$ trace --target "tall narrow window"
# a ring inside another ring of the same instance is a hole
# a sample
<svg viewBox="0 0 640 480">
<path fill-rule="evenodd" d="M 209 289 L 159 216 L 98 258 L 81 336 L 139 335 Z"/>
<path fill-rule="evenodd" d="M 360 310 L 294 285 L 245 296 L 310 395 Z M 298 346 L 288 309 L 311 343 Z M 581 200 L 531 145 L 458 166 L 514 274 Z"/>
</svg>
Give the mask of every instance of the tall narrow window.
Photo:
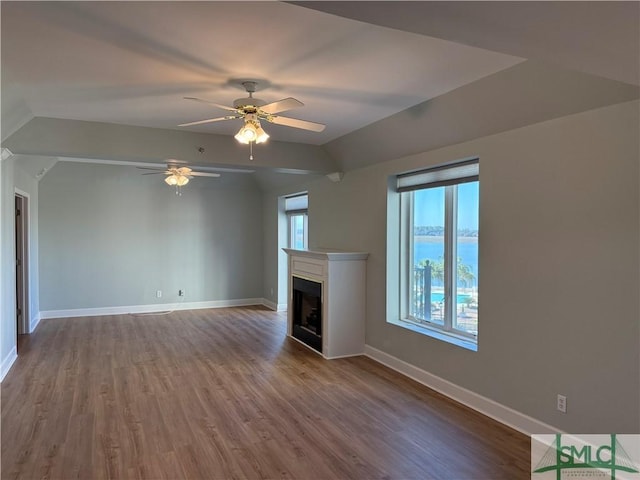
<svg viewBox="0 0 640 480">
<path fill-rule="evenodd" d="M 473 342 L 477 342 L 478 326 L 478 261 L 479 197 L 479 162 L 475 159 L 454 164 L 401 175 L 397 177 L 397 189 L 400 193 L 401 239 L 400 255 L 401 275 L 401 319 L 422 326 Z"/>
<path fill-rule="evenodd" d="M 308 249 L 308 193 L 302 193 L 285 198 L 285 210 L 288 218 L 289 240 L 289 248 L 303 250 Z"/>
</svg>

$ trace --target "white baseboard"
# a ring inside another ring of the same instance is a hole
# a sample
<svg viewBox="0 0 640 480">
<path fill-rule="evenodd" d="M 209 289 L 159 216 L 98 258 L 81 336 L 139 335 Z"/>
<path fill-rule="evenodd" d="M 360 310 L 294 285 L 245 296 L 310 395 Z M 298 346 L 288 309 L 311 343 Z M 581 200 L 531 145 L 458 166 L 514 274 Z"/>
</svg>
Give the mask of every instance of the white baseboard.
<svg viewBox="0 0 640 480">
<path fill-rule="evenodd" d="M 546 434 L 565 433 L 560 430 L 547 424 L 476 393 L 466 389 L 397 358 L 373 347 L 365 344 L 365 355 L 370 358 L 422 384 L 491 418 L 501 423 L 529 436 L 533 434 Z"/>
<path fill-rule="evenodd" d="M 29 331 L 30 334 L 35 332 L 36 329 L 40 322 L 41 318 L 41 314 L 39 312 L 38 314 L 30 320 Z"/>
<path fill-rule="evenodd" d="M 277 305 L 276 303 L 264 298 L 262 300 L 262 305 L 268 308 L 273 311 L 277 311 Z"/>
<path fill-rule="evenodd" d="M 245 299 L 238 299 L 200 302 L 190 302 L 159 304 L 128 306 L 104 307 L 95 308 L 73 309 L 41 311 L 39 317 L 43 319 L 113 315 L 135 313 L 150 313 L 171 311 L 231 307 L 239 306 L 262 305 L 264 300 L 260 298 L 249 298 Z"/>
<path fill-rule="evenodd" d="M 3 381 L 6 375 L 9 371 L 17 358 L 17 348 L 18 347 L 14 346 L 7 356 L 3 360 L 0 366 L 0 382 Z"/>
<path fill-rule="evenodd" d="M 279 312 L 287 311 L 287 309 L 288 305 L 286 303 L 282 304 L 277 304 L 274 302 L 267 299 L 263 299 L 262 302 L 263 305 L 271 310 Z"/>
</svg>

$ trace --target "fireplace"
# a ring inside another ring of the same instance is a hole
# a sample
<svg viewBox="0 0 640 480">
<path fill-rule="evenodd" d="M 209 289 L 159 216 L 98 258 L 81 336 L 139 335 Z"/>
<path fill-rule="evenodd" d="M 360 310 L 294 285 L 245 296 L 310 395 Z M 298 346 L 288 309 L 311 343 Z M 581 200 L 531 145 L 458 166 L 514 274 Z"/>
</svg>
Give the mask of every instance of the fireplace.
<svg viewBox="0 0 640 480">
<path fill-rule="evenodd" d="M 317 282 L 294 276 L 292 278 L 292 307 L 293 311 L 292 322 L 292 336 L 306 344 L 322 354 L 322 283 Z"/>
<path fill-rule="evenodd" d="M 310 349 L 328 359 L 360 355 L 364 354 L 365 340 L 365 315 L 366 265 L 367 253 L 320 250 L 313 251 L 307 250 L 284 249 L 288 256 L 288 297 L 287 334 Z"/>
</svg>

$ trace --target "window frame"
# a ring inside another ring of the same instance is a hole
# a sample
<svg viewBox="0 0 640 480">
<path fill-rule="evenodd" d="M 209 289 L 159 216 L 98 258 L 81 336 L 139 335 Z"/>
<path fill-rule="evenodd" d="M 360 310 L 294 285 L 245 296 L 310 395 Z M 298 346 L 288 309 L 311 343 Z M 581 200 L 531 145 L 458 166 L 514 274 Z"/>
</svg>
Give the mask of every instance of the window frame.
<svg viewBox="0 0 640 480">
<path fill-rule="evenodd" d="M 399 194 L 399 300 L 399 320 L 411 329 L 472 350 L 477 351 L 478 333 L 472 333 L 456 327 L 458 284 L 457 274 L 458 212 L 458 186 L 465 183 L 479 181 L 479 162 L 477 158 L 402 175 L 396 177 L 397 182 L 395 191 Z M 414 271 L 414 241 L 415 233 L 414 216 L 415 202 L 413 193 L 418 190 L 432 189 L 444 186 L 444 251 L 443 266 L 444 313 L 442 323 L 417 317 L 411 314 L 415 278 Z M 437 176 L 447 175 L 446 169 L 465 173 L 461 175 L 426 183 L 416 182 L 412 185 L 410 176 L 414 175 L 418 178 L 428 178 L 431 171 L 437 172 Z M 475 164 L 476 175 L 468 175 L 469 168 L 473 169 Z M 476 287 L 479 287 L 479 277 L 476 281 Z"/>
<path fill-rule="evenodd" d="M 303 216 L 303 248 L 304 250 L 308 249 L 308 192 L 303 192 L 298 194 L 290 195 L 285 197 L 285 212 L 287 219 L 287 228 L 288 248 L 294 248 L 295 240 L 294 217 Z M 295 208 L 287 210 L 287 200 L 294 200 L 301 197 L 306 197 L 305 201 L 303 202 L 307 208 Z"/>
<path fill-rule="evenodd" d="M 286 212 L 288 225 L 288 248 L 294 248 L 295 240 L 295 230 L 293 225 L 294 221 L 294 217 L 303 216 L 303 248 L 304 250 L 308 249 L 308 210 L 304 210 L 294 210 Z"/>
</svg>

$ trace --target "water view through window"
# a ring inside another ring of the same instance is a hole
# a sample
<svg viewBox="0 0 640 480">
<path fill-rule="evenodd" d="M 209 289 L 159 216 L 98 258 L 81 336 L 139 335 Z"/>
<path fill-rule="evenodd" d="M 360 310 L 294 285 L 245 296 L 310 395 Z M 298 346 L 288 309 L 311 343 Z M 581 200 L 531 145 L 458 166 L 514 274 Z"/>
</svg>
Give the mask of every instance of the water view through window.
<svg viewBox="0 0 640 480">
<path fill-rule="evenodd" d="M 451 319 L 446 326 L 453 330 L 472 335 L 477 335 L 478 327 L 478 292 L 477 288 L 478 268 L 478 181 L 451 186 L 422 189 L 413 192 L 413 274 L 409 308 L 411 316 L 417 320 L 444 326 L 447 318 Z M 445 234 L 447 216 L 452 224 L 449 233 Z M 446 292 L 445 285 L 450 285 L 450 292 Z M 457 264 L 452 268 L 451 262 Z"/>
</svg>

